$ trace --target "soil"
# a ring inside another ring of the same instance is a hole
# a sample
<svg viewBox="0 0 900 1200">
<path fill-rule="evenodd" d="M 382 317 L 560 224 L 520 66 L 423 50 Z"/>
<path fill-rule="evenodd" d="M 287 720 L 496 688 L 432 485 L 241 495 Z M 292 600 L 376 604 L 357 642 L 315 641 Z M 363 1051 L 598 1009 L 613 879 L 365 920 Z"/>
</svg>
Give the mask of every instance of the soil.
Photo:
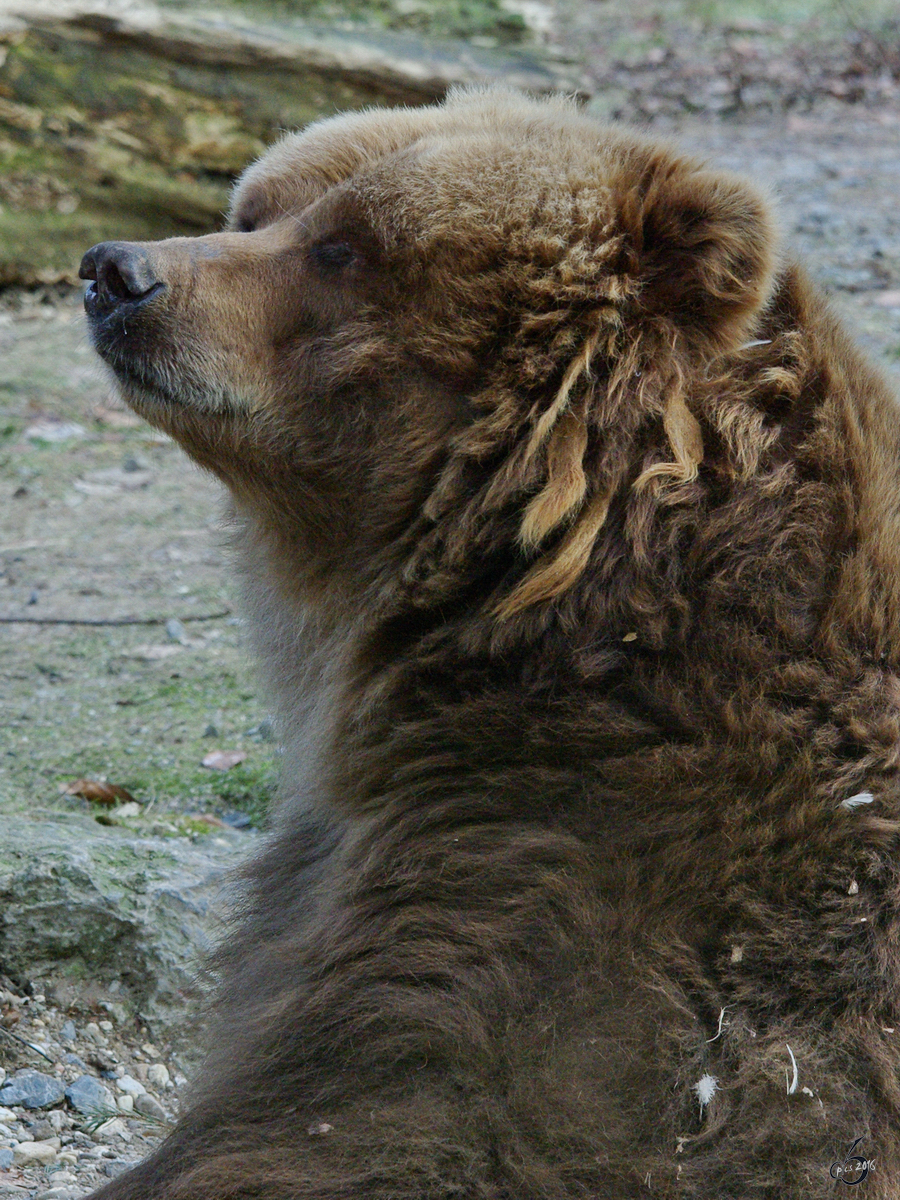
<svg viewBox="0 0 900 1200">
<path fill-rule="evenodd" d="M 241 626 L 234 611 L 224 559 L 220 491 L 173 444 L 123 409 L 87 342 L 79 292 L 7 295 L 0 311 L 0 464 L 4 504 L 0 545 L 0 617 L 28 622 L 0 625 L 9 734 L 0 762 L 0 807 L 87 806 L 87 801 L 58 795 L 59 786 L 81 777 L 99 778 L 124 787 L 155 817 L 195 810 L 226 817 L 242 807 L 259 816 L 273 775 L 274 744 L 247 660 L 240 650 Z M 202 759 L 215 749 L 245 751 L 247 759 L 226 773 L 202 768 Z M 113 624 L 42 623 L 56 620 Z"/>
<path fill-rule="evenodd" d="M 193 467 L 179 449 L 122 408 L 87 342 L 77 292 L 46 291 L 5 295 L 0 302 L 0 604 L 3 690 L 7 701 L 7 736 L 0 760 L 0 812 L 91 806 L 88 801 L 60 791 L 75 778 L 105 779 L 128 789 L 150 819 L 186 835 L 199 813 L 233 822 L 241 809 L 261 823 L 275 772 L 276 746 L 243 644 L 229 581 L 218 485 Z M 878 102 L 853 104 L 821 96 L 804 108 L 700 117 L 681 111 L 644 112 L 646 122 L 711 161 L 749 175 L 771 190 L 781 210 L 786 247 L 802 257 L 864 346 L 900 385 L 900 101 L 886 93 Z M 0 1174 L 0 1196 L 47 1196 L 49 1200 L 73 1200 L 97 1184 L 106 1154 L 95 1147 L 110 1144 L 117 1164 L 146 1151 L 164 1127 L 125 1120 L 129 1141 L 103 1143 L 69 1113 L 63 1134 L 79 1144 L 65 1159 L 66 1180 L 54 1186 L 62 1143 L 51 1166 L 19 1167 Z M 27 981 L 5 982 L 8 1009 L 19 1014 L 9 1032 L 26 1030 L 28 1041 L 56 1039 L 70 1012 L 28 995 Z M 132 1074 L 153 1059 L 142 1033 L 111 1027 L 106 1034 L 119 1061 L 106 1069 Z M 54 1073 L 51 1065 L 0 1034 L 0 1060 L 10 1072 L 25 1065 Z M 244 751 L 247 759 L 226 771 L 206 770 L 200 762 L 212 749 Z M 83 1027 L 109 1017 L 100 1000 L 90 997 L 72 1014 Z M 159 1092 L 167 1117 L 175 1109 L 176 1089 Z M 157 623 L 57 624 L 78 621 L 118 622 L 127 617 Z"/>
</svg>

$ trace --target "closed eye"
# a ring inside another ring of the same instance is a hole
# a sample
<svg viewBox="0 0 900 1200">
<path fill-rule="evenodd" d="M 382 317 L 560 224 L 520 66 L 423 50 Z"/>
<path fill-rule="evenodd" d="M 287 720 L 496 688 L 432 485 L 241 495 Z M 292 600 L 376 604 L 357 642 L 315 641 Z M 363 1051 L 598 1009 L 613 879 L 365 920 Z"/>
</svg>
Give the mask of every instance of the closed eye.
<svg viewBox="0 0 900 1200">
<path fill-rule="evenodd" d="M 345 243 L 322 243 L 311 248 L 310 257 L 316 268 L 324 275 L 335 275 L 353 263 L 357 257 L 356 253 L 351 246 Z"/>
</svg>

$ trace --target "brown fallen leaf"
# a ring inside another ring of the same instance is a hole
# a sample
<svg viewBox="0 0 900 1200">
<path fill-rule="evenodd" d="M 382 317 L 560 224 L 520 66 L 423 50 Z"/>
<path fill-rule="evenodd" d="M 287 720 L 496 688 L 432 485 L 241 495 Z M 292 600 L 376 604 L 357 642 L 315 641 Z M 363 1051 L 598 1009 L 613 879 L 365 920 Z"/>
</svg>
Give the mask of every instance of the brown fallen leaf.
<svg viewBox="0 0 900 1200">
<path fill-rule="evenodd" d="M 92 802 L 108 805 L 112 805 L 118 802 L 137 803 L 132 795 L 124 788 L 119 785 L 86 779 L 82 778 L 64 786 L 62 790 L 63 794 L 78 796 Z"/>
<path fill-rule="evenodd" d="M 226 822 L 211 814 L 205 813 L 192 813 L 187 814 L 192 821 L 205 824 L 212 828 L 229 829 L 230 827 Z"/>
<path fill-rule="evenodd" d="M 215 750 L 206 755 L 202 760 L 202 766 L 216 770 L 225 771 L 243 762 L 247 758 L 247 753 L 243 751 L 231 751 Z"/>
</svg>

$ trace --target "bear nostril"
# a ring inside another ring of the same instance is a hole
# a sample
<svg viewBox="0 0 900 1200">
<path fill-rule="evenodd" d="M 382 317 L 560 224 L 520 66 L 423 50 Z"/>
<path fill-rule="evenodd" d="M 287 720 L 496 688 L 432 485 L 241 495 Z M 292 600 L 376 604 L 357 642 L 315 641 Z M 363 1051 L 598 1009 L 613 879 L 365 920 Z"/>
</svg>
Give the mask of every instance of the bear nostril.
<svg viewBox="0 0 900 1200">
<path fill-rule="evenodd" d="M 102 271 L 100 279 L 101 286 L 114 298 L 121 301 L 135 298 L 141 292 L 136 293 L 130 289 L 117 266 L 113 263 L 109 263 Z"/>
</svg>

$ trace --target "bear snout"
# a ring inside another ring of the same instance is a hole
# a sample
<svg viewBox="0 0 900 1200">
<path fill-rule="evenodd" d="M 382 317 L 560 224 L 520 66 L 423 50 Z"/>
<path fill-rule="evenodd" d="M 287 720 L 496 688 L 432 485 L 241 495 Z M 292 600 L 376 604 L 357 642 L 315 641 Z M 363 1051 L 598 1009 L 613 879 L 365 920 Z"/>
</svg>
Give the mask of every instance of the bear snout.
<svg viewBox="0 0 900 1200">
<path fill-rule="evenodd" d="M 85 293 L 84 304 L 89 318 L 102 317 L 126 306 L 131 310 L 149 300 L 165 287 L 165 283 L 161 280 L 147 251 L 143 246 L 124 242 L 104 242 L 93 247 L 83 256 L 78 277 L 90 281 Z"/>
</svg>

